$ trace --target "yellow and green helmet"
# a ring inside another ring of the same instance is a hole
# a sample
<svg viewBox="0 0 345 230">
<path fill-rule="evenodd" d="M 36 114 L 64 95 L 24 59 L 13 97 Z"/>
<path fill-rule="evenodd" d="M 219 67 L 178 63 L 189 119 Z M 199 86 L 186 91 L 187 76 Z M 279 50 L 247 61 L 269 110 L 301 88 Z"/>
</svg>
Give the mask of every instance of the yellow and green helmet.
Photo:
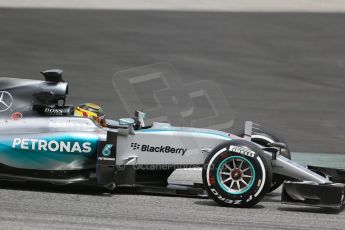
<svg viewBox="0 0 345 230">
<path fill-rule="evenodd" d="M 106 125 L 104 112 L 103 111 L 101 107 L 93 103 L 84 103 L 75 108 L 74 114 L 75 116 L 86 117 L 91 119 L 101 126 L 105 126 Z"/>
</svg>

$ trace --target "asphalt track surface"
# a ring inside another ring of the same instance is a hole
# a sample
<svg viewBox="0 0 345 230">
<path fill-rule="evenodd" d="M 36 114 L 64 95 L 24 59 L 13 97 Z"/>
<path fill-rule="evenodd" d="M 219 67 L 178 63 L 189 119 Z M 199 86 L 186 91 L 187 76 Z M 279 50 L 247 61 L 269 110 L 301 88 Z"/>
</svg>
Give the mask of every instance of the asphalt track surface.
<svg viewBox="0 0 345 230">
<path fill-rule="evenodd" d="M 75 103 L 93 101 L 103 105 L 108 114 L 121 115 L 124 108 L 120 100 L 109 93 L 113 91 L 110 80 L 114 73 L 121 70 L 164 61 L 173 64 L 185 82 L 211 79 L 221 85 L 234 113 L 235 124 L 234 129 L 238 129 L 246 119 L 254 120 L 269 129 L 273 129 L 287 140 L 294 151 L 322 152 L 344 152 L 345 76 L 345 15 L 341 14 L 245 13 L 221 13 L 109 11 L 41 10 L 0 9 L 0 75 L 40 78 L 37 71 L 58 66 L 65 70 L 65 79 L 71 83 L 70 102 Z M 344 229 L 344 212 L 334 212 L 315 208 L 295 207 L 279 204 L 279 192 L 267 196 L 264 201 L 251 209 L 220 208 L 208 199 L 183 198 L 129 194 L 105 194 L 84 188 L 69 189 L 38 185 L 0 182 L 0 229 L 7 229 L 166 229 L 337 229 Z"/>
<path fill-rule="evenodd" d="M 130 194 L 109 194 L 87 188 L 74 187 L 68 188 L 16 183 L 7 183 L 1 182 L 0 219 L 0 229 L 340 229 L 344 229 L 345 219 L 345 212 L 341 212 L 309 207 L 299 207 L 280 204 L 280 194 L 275 192 L 269 195 L 261 202 L 252 209 L 239 209 L 218 207 L 213 201 L 208 199 Z M 181 171 L 172 176 L 175 181 L 182 180 L 200 181 L 200 171 Z"/>
<path fill-rule="evenodd" d="M 344 14 L 296 13 L 227 13 L 146 11 L 40 10 L 18 9 L 0 9 L 0 76 L 13 76 L 40 79 L 39 71 L 50 68 L 61 68 L 65 70 L 65 78 L 70 84 L 70 102 L 76 104 L 87 102 L 96 102 L 103 106 L 109 117 L 128 116 L 123 104 L 114 91 L 111 79 L 115 72 L 140 66 L 163 62 L 172 63 L 185 84 L 204 80 L 212 80 L 220 86 L 229 107 L 223 108 L 223 112 L 229 113 L 229 120 L 234 120 L 233 131 L 242 128 L 245 120 L 252 120 L 269 130 L 274 130 L 288 142 L 292 151 L 330 153 L 344 153 L 345 125 L 345 45 Z M 208 113 L 210 108 L 204 103 L 194 102 L 196 108 L 192 116 L 199 117 Z M 152 107 L 152 88 L 148 87 L 137 92 Z M 168 113 L 170 121 L 176 125 L 180 125 L 178 118 Z M 180 103 L 171 107 L 178 112 L 181 108 Z M 164 100 L 160 104 L 167 105 L 168 101 Z"/>
</svg>

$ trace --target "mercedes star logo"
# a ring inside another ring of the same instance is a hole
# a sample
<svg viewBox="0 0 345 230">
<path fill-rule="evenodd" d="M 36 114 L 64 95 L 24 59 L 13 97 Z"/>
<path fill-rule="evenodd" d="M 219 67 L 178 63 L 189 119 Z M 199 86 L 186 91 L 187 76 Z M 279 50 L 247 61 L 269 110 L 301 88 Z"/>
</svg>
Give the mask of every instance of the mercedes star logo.
<svg viewBox="0 0 345 230">
<path fill-rule="evenodd" d="M 5 91 L 0 91 L 0 112 L 2 112 L 6 111 L 11 108 L 12 104 L 13 104 L 13 100 L 12 96 L 9 92 Z"/>
</svg>

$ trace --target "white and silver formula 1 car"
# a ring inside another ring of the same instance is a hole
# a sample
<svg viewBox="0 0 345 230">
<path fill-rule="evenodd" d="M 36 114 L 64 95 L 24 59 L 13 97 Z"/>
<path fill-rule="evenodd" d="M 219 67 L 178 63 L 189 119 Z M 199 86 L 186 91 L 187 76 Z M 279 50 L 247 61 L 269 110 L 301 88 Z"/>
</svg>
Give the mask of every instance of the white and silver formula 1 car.
<svg viewBox="0 0 345 230">
<path fill-rule="evenodd" d="M 222 206 L 241 207 L 250 207 L 256 204 L 269 192 L 283 184 L 282 195 L 282 202 L 287 203 L 312 205 L 333 208 L 342 208 L 344 201 L 344 185 L 345 179 L 343 170 L 310 166 L 306 168 L 290 160 L 290 153 L 287 145 L 271 134 L 258 130 L 252 122 L 246 122 L 244 133 L 240 135 L 207 129 L 178 127 L 165 123 L 154 123 L 149 126 L 145 126 L 144 113 L 137 111 L 134 118 L 126 118 L 115 121 L 108 127 L 101 127 L 88 118 L 73 117 L 73 107 L 64 105 L 69 86 L 62 80 L 62 71 L 51 70 L 42 72 L 47 80 L 43 81 L 8 78 L 0 78 L 0 179 L 48 182 L 58 184 L 84 183 L 107 188 L 111 190 L 121 188 L 131 188 L 146 192 L 156 192 L 155 191 L 188 195 L 197 195 L 206 190 L 209 197 Z M 168 183 L 168 178 L 176 168 L 202 167 L 203 184 L 181 189 L 173 189 Z"/>
</svg>

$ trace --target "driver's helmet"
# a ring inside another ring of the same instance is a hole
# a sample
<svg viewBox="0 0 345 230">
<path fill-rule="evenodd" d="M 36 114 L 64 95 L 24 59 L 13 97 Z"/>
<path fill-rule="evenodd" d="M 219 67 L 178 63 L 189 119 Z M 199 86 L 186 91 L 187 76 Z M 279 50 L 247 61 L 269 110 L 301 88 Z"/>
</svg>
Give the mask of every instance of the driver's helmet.
<svg viewBox="0 0 345 230">
<path fill-rule="evenodd" d="M 106 126 L 106 122 L 104 113 L 101 107 L 95 104 L 91 103 L 84 103 L 86 104 L 82 104 L 75 108 L 74 115 L 76 116 L 85 117 L 89 118 L 93 120 L 98 124 L 103 127 Z"/>
</svg>

